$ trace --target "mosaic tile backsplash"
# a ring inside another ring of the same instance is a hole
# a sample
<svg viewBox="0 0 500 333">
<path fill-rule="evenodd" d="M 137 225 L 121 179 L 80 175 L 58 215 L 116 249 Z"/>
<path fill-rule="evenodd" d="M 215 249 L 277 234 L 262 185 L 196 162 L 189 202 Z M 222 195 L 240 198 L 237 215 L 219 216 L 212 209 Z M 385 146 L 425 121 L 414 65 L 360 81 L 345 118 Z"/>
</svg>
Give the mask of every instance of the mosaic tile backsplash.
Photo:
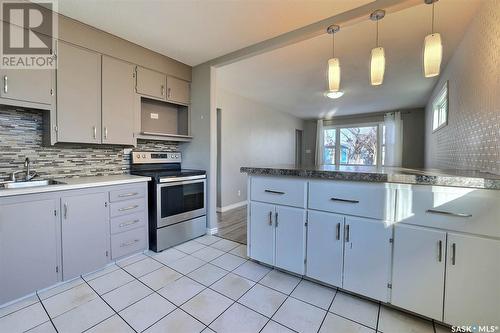
<svg viewBox="0 0 500 333">
<path fill-rule="evenodd" d="M 429 168 L 476 170 L 500 175 L 500 32 L 500 0 L 492 0 L 481 3 L 470 24 L 460 44 L 444 70 L 438 83 L 435 88 L 434 93 L 438 92 L 446 80 L 449 80 L 449 108 L 448 125 L 432 133 L 432 98 L 426 109 L 426 161 L 425 166 Z"/>
<path fill-rule="evenodd" d="M 29 157 L 32 163 L 32 167 L 42 178 L 57 178 L 87 176 L 108 175 L 128 173 L 130 160 L 130 156 L 124 154 L 124 146 L 100 145 L 68 144 L 57 144 L 53 146 L 42 146 L 42 136 L 43 132 L 42 125 L 42 111 L 23 110 L 5 106 L 0 106 L 0 180 L 9 178 L 12 171 L 22 170 L 25 158 Z M 136 149 L 158 149 L 166 151 L 177 151 L 178 147 L 176 143 L 140 140 Z"/>
</svg>

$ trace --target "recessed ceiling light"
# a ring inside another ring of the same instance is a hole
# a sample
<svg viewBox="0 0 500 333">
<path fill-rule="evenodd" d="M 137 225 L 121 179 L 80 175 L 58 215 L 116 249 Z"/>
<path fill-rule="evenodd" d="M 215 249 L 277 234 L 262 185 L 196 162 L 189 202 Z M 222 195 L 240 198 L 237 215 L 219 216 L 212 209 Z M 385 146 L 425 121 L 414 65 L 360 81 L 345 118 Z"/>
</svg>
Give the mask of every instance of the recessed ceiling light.
<svg viewBox="0 0 500 333">
<path fill-rule="evenodd" d="M 340 90 L 338 91 L 329 91 L 325 92 L 325 96 L 328 97 L 332 99 L 337 99 L 343 96 L 344 95 L 344 91 Z"/>
</svg>

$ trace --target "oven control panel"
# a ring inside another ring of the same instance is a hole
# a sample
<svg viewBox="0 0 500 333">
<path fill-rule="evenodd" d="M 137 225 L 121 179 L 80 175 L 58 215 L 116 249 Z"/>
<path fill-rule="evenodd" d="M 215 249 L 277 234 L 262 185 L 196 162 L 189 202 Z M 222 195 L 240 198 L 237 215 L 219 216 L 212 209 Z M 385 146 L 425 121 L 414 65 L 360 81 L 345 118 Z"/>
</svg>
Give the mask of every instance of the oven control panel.
<svg viewBox="0 0 500 333">
<path fill-rule="evenodd" d="M 181 163 L 181 152 L 165 152 L 153 151 L 131 151 L 131 159 L 133 164 L 157 163 Z"/>
</svg>

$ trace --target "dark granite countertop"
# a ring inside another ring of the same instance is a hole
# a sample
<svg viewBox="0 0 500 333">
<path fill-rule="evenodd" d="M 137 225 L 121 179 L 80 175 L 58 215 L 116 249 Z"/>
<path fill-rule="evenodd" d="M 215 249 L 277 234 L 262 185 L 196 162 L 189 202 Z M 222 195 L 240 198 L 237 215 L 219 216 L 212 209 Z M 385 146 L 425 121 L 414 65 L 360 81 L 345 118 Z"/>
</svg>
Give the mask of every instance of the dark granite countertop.
<svg viewBox="0 0 500 333">
<path fill-rule="evenodd" d="M 500 175 L 464 170 L 415 169 L 391 167 L 349 166 L 334 166 L 330 165 L 312 166 L 277 165 L 279 166 L 261 167 L 241 167 L 239 171 L 253 175 L 286 176 L 335 180 L 354 181 L 377 182 L 409 184 L 448 186 L 500 190 Z"/>
</svg>

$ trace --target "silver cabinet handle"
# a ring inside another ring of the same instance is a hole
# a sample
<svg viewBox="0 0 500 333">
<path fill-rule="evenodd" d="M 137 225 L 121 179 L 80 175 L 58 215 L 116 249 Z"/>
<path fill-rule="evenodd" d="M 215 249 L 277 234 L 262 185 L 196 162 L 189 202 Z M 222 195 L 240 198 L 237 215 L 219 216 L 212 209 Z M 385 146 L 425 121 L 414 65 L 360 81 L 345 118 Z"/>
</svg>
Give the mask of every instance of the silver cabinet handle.
<svg viewBox="0 0 500 333">
<path fill-rule="evenodd" d="M 163 96 L 165 93 L 165 89 L 164 85 L 161 85 L 161 95 Z"/>
<path fill-rule="evenodd" d="M 270 211 L 269 214 L 269 222 L 268 222 L 271 227 L 272 225 L 272 211 Z"/>
<path fill-rule="evenodd" d="M 347 223 L 346 228 L 345 242 L 349 242 L 350 240 L 350 227 Z"/>
<path fill-rule="evenodd" d="M 452 246 L 452 255 L 451 262 L 452 260 L 452 265 L 455 265 L 456 263 L 456 243 L 453 243 Z"/>
<path fill-rule="evenodd" d="M 126 227 L 137 223 L 141 221 L 138 219 L 135 220 L 127 222 L 121 223 L 119 225 L 120 228 Z"/>
<path fill-rule="evenodd" d="M 349 203 L 359 203 L 359 201 L 357 200 L 344 199 L 340 198 L 333 197 L 329 199 L 332 201 L 344 202 Z"/>
<path fill-rule="evenodd" d="M 69 204 L 65 203 L 63 205 L 63 213 L 64 219 L 67 219 L 68 213 L 68 205 Z"/>
<path fill-rule="evenodd" d="M 134 196 L 140 194 L 137 192 L 129 192 L 131 193 L 127 193 L 118 195 L 118 197 L 123 198 L 123 197 L 127 197 Z"/>
<path fill-rule="evenodd" d="M 339 223 L 337 223 L 336 230 L 336 240 L 340 240 L 340 230 L 341 224 Z"/>
<path fill-rule="evenodd" d="M 442 262 L 442 240 L 439 240 L 438 243 L 438 261 L 441 262 Z"/>
<path fill-rule="evenodd" d="M 134 209 L 140 206 L 138 205 L 133 205 L 131 206 L 130 206 L 118 209 L 118 211 L 126 211 Z"/>
<path fill-rule="evenodd" d="M 3 78 L 4 82 L 4 93 L 8 93 L 8 76 L 6 75 L 5 74 Z"/>
<path fill-rule="evenodd" d="M 97 130 L 96 126 L 93 126 L 93 138 L 96 139 L 97 137 Z"/>
<path fill-rule="evenodd" d="M 472 217 L 472 214 L 462 213 L 456 213 L 445 211 L 430 209 L 426 210 L 427 213 L 445 215 L 457 217 L 463 217 L 467 218 Z"/>
<path fill-rule="evenodd" d="M 127 242 L 121 244 L 120 247 L 127 247 L 135 244 L 136 243 L 140 241 L 139 239 L 134 239 L 134 240 Z"/>
<path fill-rule="evenodd" d="M 108 137 L 108 131 L 107 127 L 104 127 L 104 139 L 107 139 Z"/>
<path fill-rule="evenodd" d="M 275 212 L 275 226 L 277 229 L 278 225 L 278 212 Z"/>
<path fill-rule="evenodd" d="M 283 195 L 286 193 L 284 192 L 279 191 L 271 190 L 266 189 L 265 192 L 268 193 L 274 194 Z"/>
</svg>

